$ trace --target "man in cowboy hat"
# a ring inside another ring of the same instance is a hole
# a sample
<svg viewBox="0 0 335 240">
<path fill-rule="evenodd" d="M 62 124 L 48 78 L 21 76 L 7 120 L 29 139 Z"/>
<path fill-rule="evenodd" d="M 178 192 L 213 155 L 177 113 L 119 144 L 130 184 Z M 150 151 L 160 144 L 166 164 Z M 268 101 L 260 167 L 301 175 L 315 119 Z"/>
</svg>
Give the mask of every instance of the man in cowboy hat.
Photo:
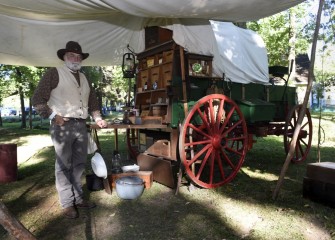
<svg viewBox="0 0 335 240">
<path fill-rule="evenodd" d="M 99 106 L 96 95 L 90 83 L 86 78 L 84 74 L 79 71 L 81 67 L 81 62 L 89 56 L 88 52 L 83 54 L 81 46 L 77 42 L 69 41 L 64 49 L 57 50 L 57 56 L 64 62 L 63 66 L 55 68 L 50 68 L 41 79 L 32 99 L 36 111 L 44 118 L 48 118 L 51 120 L 50 131 L 56 154 L 55 170 L 56 188 L 58 192 L 60 203 L 63 209 L 64 216 L 68 218 L 77 218 L 79 215 L 77 208 L 84 208 L 89 209 L 95 207 L 95 204 L 83 199 L 83 191 L 81 181 L 81 177 L 85 169 L 85 164 L 87 157 L 87 149 L 88 137 L 86 124 L 86 120 L 89 114 L 92 116 L 98 126 L 102 128 L 107 126 L 106 121 L 102 119 Z"/>
</svg>

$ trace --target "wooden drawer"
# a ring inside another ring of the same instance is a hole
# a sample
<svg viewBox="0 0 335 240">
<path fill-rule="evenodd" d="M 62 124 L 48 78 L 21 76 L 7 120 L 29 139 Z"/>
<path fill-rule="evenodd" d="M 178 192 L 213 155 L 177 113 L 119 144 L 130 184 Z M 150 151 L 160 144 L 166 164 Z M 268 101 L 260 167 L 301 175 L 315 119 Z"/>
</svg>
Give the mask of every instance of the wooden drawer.
<svg viewBox="0 0 335 240">
<path fill-rule="evenodd" d="M 163 88 L 170 85 L 172 78 L 172 63 L 166 63 L 168 64 L 163 64 L 162 67 L 162 85 L 161 87 Z"/>
<path fill-rule="evenodd" d="M 167 51 L 163 52 L 163 63 L 172 62 L 173 58 L 173 50 L 169 50 L 171 51 Z"/>
<path fill-rule="evenodd" d="M 156 82 L 159 84 L 160 76 L 160 67 L 158 66 L 156 67 L 154 67 L 150 69 L 150 78 L 151 84 L 150 89 L 152 89 L 152 85 L 155 81 Z"/>
<path fill-rule="evenodd" d="M 157 61 L 155 56 L 151 56 L 153 57 L 148 57 L 146 61 L 147 65 L 148 68 L 153 66 L 157 64 Z"/>
<path fill-rule="evenodd" d="M 146 82 L 149 84 L 149 72 L 148 70 L 144 70 L 140 72 L 139 83 L 138 82 L 138 87 L 143 89 L 144 86 Z"/>
<path fill-rule="evenodd" d="M 143 59 L 139 61 L 139 68 L 142 69 L 146 69 L 147 67 L 147 60 L 145 59 Z"/>
</svg>

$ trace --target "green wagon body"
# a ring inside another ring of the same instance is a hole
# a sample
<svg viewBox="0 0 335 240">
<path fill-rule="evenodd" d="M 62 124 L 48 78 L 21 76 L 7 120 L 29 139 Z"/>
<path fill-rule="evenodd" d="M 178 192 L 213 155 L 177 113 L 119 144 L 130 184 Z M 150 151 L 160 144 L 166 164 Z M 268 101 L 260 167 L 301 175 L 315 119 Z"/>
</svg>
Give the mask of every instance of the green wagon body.
<svg viewBox="0 0 335 240">
<path fill-rule="evenodd" d="M 229 83 L 229 88 L 226 86 L 228 82 L 219 81 L 215 81 L 218 88 L 223 90 L 223 94 L 235 101 L 240 108 L 248 124 L 254 124 L 258 122 L 285 121 L 287 115 L 289 110 L 290 109 L 297 104 L 296 88 L 282 85 L 265 85 L 252 83 L 248 84 L 234 83 Z M 196 79 L 192 79 L 192 84 L 193 88 L 188 89 L 187 94 L 188 109 L 192 108 L 197 101 L 204 96 L 206 96 L 206 90 L 212 86 L 212 79 L 207 79 L 198 78 Z M 184 119 L 184 106 L 183 100 L 179 98 L 175 98 L 172 105 L 172 112 L 171 127 L 177 127 L 179 122 Z M 172 86 L 180 91 L 179 92 L 178 96 L 182 96 L 181 85 L 181 79 L 175 79 Z"/>
<path fill-rule="evenodd" d="M 296 101 L 296 88 L 285 85 L 259 84 L 254 83 L 244 84 L 232 82 L 225 78 L 213 77 L 212 70 L 212 63 L 213 57 L 189 53 L 171 41 L 149 49 L 137 55 L 139 62 L 139 73 L 136 80 L 135 107 L 141 114 L 141 120 L 151 127 L 144 127 L 136 131 L 127 131 L 128 146 L 142 170 L 152 170 L 154 174 L 154 180 L 171 187 L 175 186 L 176 166 L 182 163 L 185 172 L 194 183 L 206 188 L 214 188 L 227 183 L 233 179 L 243 164 L 247 152 L 251 149 L 256 137 L 265 137 L 269 135 L 284 136 L 285 151 L 288 152 L 290 143 L 296 125 L 297 115 L 301 108 Z M 299 162 L 305 160 L 311 145 L 312 128 L 309 112 L 307 120 L 299 134 L 299 144 L 296 148 L 292 161 Z M 158 122 L 162 128 L 153 129 L 151 124 Z"/>
</svg>

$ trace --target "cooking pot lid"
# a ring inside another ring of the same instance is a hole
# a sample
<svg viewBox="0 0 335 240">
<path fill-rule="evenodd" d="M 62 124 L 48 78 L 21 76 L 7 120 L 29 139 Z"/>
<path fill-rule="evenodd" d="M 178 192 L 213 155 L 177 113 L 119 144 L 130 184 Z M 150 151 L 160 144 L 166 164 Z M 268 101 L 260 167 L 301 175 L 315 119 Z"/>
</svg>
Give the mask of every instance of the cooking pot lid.
<svg viewBox="0 0 335 240">
<path fill-rule="evenodd" d="M 96 152 L 92 158 L 91 160 L 91 164 L 93 172 L 99 177 L 101 177 L 105 179 L 107 178 L 107 168 L 105 162 L 100 153 Z"/>
<path fill-rule="evenodd" d="M 122 177 L 116 180 L 116 183 L 123 184 L 135 185 L 139 185 L 143 184 L 143 180 L 139 177 L 135 176 L 124 176 L 126 177 Z"/>
</svg>

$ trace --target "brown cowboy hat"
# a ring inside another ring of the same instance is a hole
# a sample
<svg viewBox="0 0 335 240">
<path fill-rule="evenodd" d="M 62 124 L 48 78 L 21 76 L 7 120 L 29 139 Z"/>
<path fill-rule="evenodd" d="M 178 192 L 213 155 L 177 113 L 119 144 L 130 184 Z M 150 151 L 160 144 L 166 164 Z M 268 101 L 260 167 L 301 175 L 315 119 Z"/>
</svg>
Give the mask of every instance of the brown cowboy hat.
<svg viewBox="0 0 335 240">
<path fill-rule="evenodd" d="M 70 52 L 71 52 L 83 55 L 82 56 L 82 60 L 86 59 L 89 55 L 89 53 L 84 53 L 83 54 L 82 49 L 78 42 L 70 41 L 68 43 L 67 41 L 66 48 L 64 49 L 60 49 L 57 51 L 57 55 L 60 59 L 64 61 L 64 57 L 65 53 Z"/>
</svg>

